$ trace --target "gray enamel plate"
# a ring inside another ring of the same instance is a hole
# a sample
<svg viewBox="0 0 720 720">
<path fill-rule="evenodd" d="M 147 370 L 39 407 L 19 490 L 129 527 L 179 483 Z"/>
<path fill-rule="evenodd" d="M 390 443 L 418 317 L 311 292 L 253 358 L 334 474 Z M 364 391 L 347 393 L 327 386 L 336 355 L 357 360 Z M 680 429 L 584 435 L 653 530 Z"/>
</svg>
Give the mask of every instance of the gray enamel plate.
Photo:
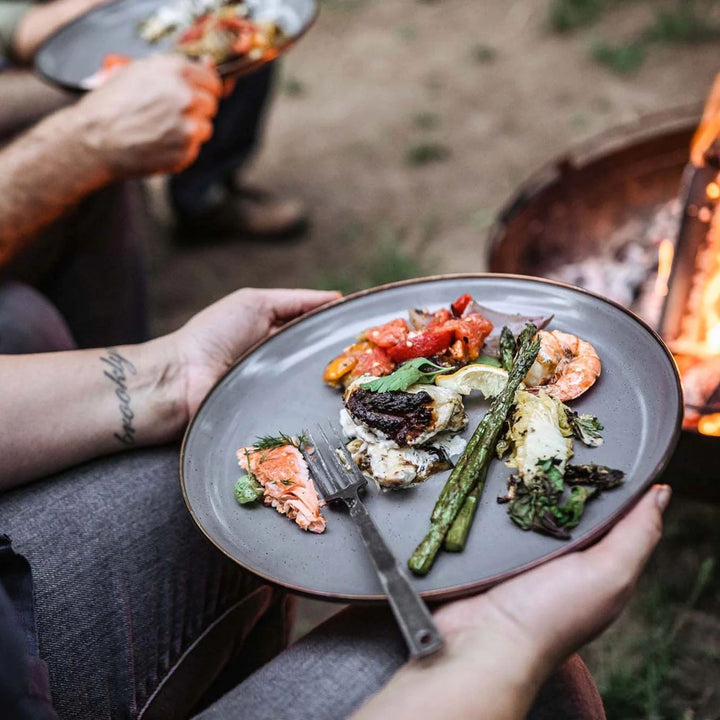
<svg viewBox="0 0 720 720">
<path fill-rule="evenodd" d="M 176 0 L 114 0 L 90 11 L 60 29 L 43 43 L 35 58 L 35 70 L 52 82 L 71 90 L 84 90 L 83 81 L 101 68 L 105 56 L 109 54 L 121 54 L 136 58 L 142 58 L 154 53 L 171 51 L 177 32 L 151 45 L 138 35 L 138 24 L 150 16 L 158 7 L 176 2 Z M 281 27 L 287 39 L 277 48 L 281 55 L 309 29 L 318 14 L 317 0 L 245 0 L 252 13 L 252 17 L 258 20 L 273 20 Z M 252 72 L 267 62 L 266 60 L 250 61 L 246 58 L 238 58 L 217 66 L 221 76 L 236 77 Z"/>
<path fill-rule="evenodd" d="M 323 535 L 308 534 L 270 508 L 239 506 L 232 491 L 239 474 L 235 451 L 263 434 L 297 433 L 320 422 L 336 419 L 342 406 L 340 392 L 322 384 L 323 367 L 366 328 L 406 315 L 409 307 L 445 308 L 462 293 L 471 293 L 479 303 L 508 313 L 555 314 L 551 326 L 590 340 L 602 359 L 602 375 L 592 389 L 570 404 L 578 411 L 596 414 L 605 425 L 605 445 L 592 450 L 575 441 L 575 463 L 601 463 L 627 472 L 625 484 L 591 503 L 570 542 L 520 530 L 508 519 L 506 507 L 495 502 L 510 472 L 501 461 L 493 462 L 466 549 L 460 554 L 441 554 L 428 576 L 412 581 L 425 598 L 445 599 L 485 588 L 511 575 L 597 539 L 630 508 L 667 463 L 681 430 L 682 393 L 673 358 L 655 333 L 628 311 L 585 291 L 537 279 L 499 275 L 442 276 L 397 284 L 354 295 L 296 321 L 247 353 L 211 391 L 187 431 L 181 458 L 181 485 L 190 512 L 206 536 L 233 560 L 266 579 L 302 594 L 346 601 L 383 600 L 382 590 L 351 519 L 343 510 L 323 509 L 329 525 Z M 397 557 L 404 563 L 427 530 L 430 513 L 448 473 L 442 473 L 411 489 L 387 493 L 370 487 L 364 499 L 371 514 Z M 464 435 L 470 436 L 489 404 L 471 395 L 465 403 L 471 421 Z"/>
</svg>

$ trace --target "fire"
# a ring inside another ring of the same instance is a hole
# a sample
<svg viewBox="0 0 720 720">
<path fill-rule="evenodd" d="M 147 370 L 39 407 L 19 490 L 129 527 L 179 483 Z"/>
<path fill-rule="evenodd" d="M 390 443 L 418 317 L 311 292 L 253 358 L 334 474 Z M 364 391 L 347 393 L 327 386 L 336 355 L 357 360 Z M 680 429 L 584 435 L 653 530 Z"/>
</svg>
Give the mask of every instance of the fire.
<svg viewBox="0 0 720 720">
<path fill-rule="evenodd" d="M 680 264 L 678 272 L 684 273 L 686 292 L 680 324 L 675 326 L 670 344 L 680 367 L 687 403 L 684 424 L 687 428 L 695 426 L 701 434 L 720 436 L 720 414 L 717 410 L 718 379 L 717 360 L 720 355 L 720 173 L 720 74 L 718 74 L 707 99 L 702 117 L 691 143 L 690 161 L 697 174 L 703 170 L 706 176 L 703 199 L 697 194 L 691 202 L 688 194 L 683 212 L 688 216 L 707 226 L 704 241 L 695 249 L 689 267 L 687 262 L 689 245 L 680 242 L 688 237 L 684 234 L 679 235 L 676 244 L 663 240 L 659 247 L 656 293 L 667 298 L 673 262 L 685 252 L 684 264 Z M 677 279 L 672 275 L 673 291 Z"/>
<path fill-rule="evenodd" d="M 706 330 L 705 339 L 706 351 L 712 354 L 716 354 L 720 352 L 720 272 L 716 269 L 715 273 L 706 284 L 704 289 L 701 312 Z"/>
<path fill-rule="evenodd" d="M 663 297 L 667 296 L 668 292 L 668 282 L 670 275 L 674 253 L 674 245 L 672 241 L 668 239 L 663 239 L 660 243 L 658 249 L 658 272 L 655 283 L 655 293 Z"/>
<path fill-rule="evenodd" d="M 720 413 L 715 413 L 703 416 L 702 416 L 698 422 L 697 431 L 704 435 L 715 436 L 720 436 Z"/>
</svg>

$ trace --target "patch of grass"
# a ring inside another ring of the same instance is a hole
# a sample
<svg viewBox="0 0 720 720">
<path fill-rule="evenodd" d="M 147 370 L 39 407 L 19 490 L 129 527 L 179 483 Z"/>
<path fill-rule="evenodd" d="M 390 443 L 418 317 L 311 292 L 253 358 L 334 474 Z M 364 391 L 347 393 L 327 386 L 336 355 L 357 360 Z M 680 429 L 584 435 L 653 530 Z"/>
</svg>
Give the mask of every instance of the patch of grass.
<svg viewBox="0 0 720 720">
<path fill-rule="evenodd" d="M 645 45 L 639 41 L 628 42 L 615 44 L 604 42 L 597 43 L 592 49 L 592 56 L 594 60 L 616 74 L 625 75 L 635 72 L 640 68 L 645 59 Z"/>
<path fill-rule="evenodd" d="M 424 78 L 423 83 L 424 87 L 428 90 L 430 94 L 435 95 L 439 94 L 442 89 L 443 84 L 441 77 L 435 73 L 431 73 Z"/>
<path fill-rule="evenodd" d="M 553 0 L 549 7 L 548 16 L 550 27 L 558 33 L 566 33 L 591 24 L 600 18 L 612 3 L 608 0 Z"/>
<path fill-rule="evenodd" d="M 448 159 L 451 153 L 448 147 L 440 143 L 434 142 L 419 142 L 410 146 L 407 150 L 405 156 L 405 163 L 411 166 L 421 166 L 436 162 L 442 162 Z"/>
<path fill-rule="evenodd" d="M 472 211 L 469 217 L 470 222 L 477 231 L 481 232 L 487 229 L 494 221 L 496 216 L 496 212 L 495 208 L 489 207 L 483 207 Z"/>
<path fill-rule="evenodd" d="M 402 41 L 407 42 L 412 42 L 417 39 L 418 31 L 416 27 L 411 25 L 401 27 L 396 30 L 398 36 Z"/>
<path fill-rule="evenodd" d="M 492 46 L 482 43 L 476 43 L 471 49 L 471 56 L 474 61 L 479 64 L 485 64 L 494 62 L 497 57 L 497 50 Z"/>
<path fill-rule="evenodd" d="M 645 32 L 645 37 L 650 41 L 680 44 L 690 44 L 698 42 L 707 42 L 720 39 L 720 26 L 710 21 L 702 9 L 698 10 L 695 3 L 688 0 L 680 2 L 675 10 L 661 9 L 656 12 L 655 21 Z"/>
<path fill-rule="evenodd" d="M 347 294 L 371 287 L 423 276 L 426 272 L 420 259 L 407 252 L 403 246 L 401 234 L 394 228 L 386 224 L 382 224 L 371 232 L 360 223 L 353 223 L 341 234 L 340 243 L 345 247 L 353 248 L 354 252 L 345 262 L 345 267 L 353 267 L 352 272 L 345 269 L 323 273 L 313 285 L 321 289 L 335 289 Z M 370 244 L 368 236 L 372 239 Z"/>
<path fill-rule="evenodd" d="M 439 127 L 441 120 L 440 116 L 436 113 L 426 111 L 422 111 L 413 115 L 413 123 L 418 129 L 425 130 L 431 130 Z"/>
<path fill-rule="evenodd" d="M 714 558 L 708 557 L 700 564 L 690 593 L 678 607 L 672 600 L 666 586 L 658 580 L 642 590 L 633 610 L 643 619 L 644 630 L 634 635 L 630 634 L 618 639 L 618 644 L 609 663 L 610 669 L 603 672 L 602 667 L 596 675 L 608 718 L 644 718 L 663 720 L 673 717 L 667 711 L 672 699 L 672 683 L 678 657 L 678 640 L 689 614 L 711 582 L 714 570 Z"/>
<path fill-rule="evenodd" d="M 570 123 L 571 127 L 577 130 L 582 130 L 587 128 L 590 124 L 590 119 L 587 114 L 580 112 L 576 112 L 571 115 L 570 119 Z"/>
<path fill-rule="evenodd" d="M 284 94 L 293 97 L 298 97 L 306 94 L 306 85 L 298 78 L 290 75 L 284 82 L 282 88 Z"/>
</svg>

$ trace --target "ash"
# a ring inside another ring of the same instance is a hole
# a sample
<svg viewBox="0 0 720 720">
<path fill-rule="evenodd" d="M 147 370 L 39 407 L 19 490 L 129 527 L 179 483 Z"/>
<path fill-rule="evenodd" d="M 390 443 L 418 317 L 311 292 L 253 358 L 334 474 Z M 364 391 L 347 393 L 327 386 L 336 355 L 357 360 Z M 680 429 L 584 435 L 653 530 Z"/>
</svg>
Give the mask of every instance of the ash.
<svg viewBox="0 0 720 720">
<path fill-rule="evenodd" d="M 681 212 L 679 200 L 675 199 L 655 208 L 648 220 L 634 218 L 620 227 L 607 238 L 601 252 L 578 261 L 559 266 L 546 274 L 549 278 L 578 286 L 606 297 L 630 309 L 653 327 L 658 327 L 662 310 L 663 294 L 657 287 L 658 259 L 658 249 L 662 240 L 669 239 L 674 243 L 678 232 Z"/>
</svg>

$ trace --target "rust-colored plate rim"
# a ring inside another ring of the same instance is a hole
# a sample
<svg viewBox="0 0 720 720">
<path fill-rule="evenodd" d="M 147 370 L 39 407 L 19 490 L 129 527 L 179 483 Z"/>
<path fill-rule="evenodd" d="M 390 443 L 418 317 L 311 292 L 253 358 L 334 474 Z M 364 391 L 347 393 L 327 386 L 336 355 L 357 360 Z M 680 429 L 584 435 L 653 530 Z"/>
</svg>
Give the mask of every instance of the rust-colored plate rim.
<svg viewBox="0 0 720 720">
<path fill-rule="evenodd" d="M 341 298 L 303 315 L 289 322 L 276 332 L 282 333 L 309 318 L 356 299 L 399 287 L 445 280 L 507 279 L 563 288 L 588 296 L 612 306 L 630 317 L 643 327 L 655 340 L 670 362 L 675 374 L 678 411 L 674 420 L 674 429 L 671 441 L 645 482 L 638 486 L 625 505 L 598 524 L 590 534 L 576 541 L 571 541 L 554 551 L 506 572 L 496 574 L 483 580 L 419 593 L 428 602 L 438 602 L 459 598 L 480 592 L 549 561 L 592 545 L 602 537 L 623 517 L 630 511 L 667 466 L 680 437 L 682 421 L 683 395 L 680 377 L 675 358 L 656 331 L 629 309 L 614 301 L 582 288 L 557 281 L 526 275 L 500 273 L 460 273 L 456 274 L 442 274 L 394 282 L 357 292 Z M 190 504 L 186 488 L 183 469 L 187 442 L 196 420 L 210 396 L 223 378 L 220 378 L 208 393 L 185 431 L 181 447 L 179 462 L 179 472 L 181 489 L 187 508 L 199 529 L 227 557 L 270 584 L 302 596 L 326 601 L 348 603 L 385 603 L 388 599 L 383 595 L 363 595 L 320 592 L 298 585 L 284 583 L 241 562 L 225 549 L 206 531 Z M 230 373 L 249 356 L 266 342 L 266 337 L 243 353 L 225 375 Z"/>
</svg>

